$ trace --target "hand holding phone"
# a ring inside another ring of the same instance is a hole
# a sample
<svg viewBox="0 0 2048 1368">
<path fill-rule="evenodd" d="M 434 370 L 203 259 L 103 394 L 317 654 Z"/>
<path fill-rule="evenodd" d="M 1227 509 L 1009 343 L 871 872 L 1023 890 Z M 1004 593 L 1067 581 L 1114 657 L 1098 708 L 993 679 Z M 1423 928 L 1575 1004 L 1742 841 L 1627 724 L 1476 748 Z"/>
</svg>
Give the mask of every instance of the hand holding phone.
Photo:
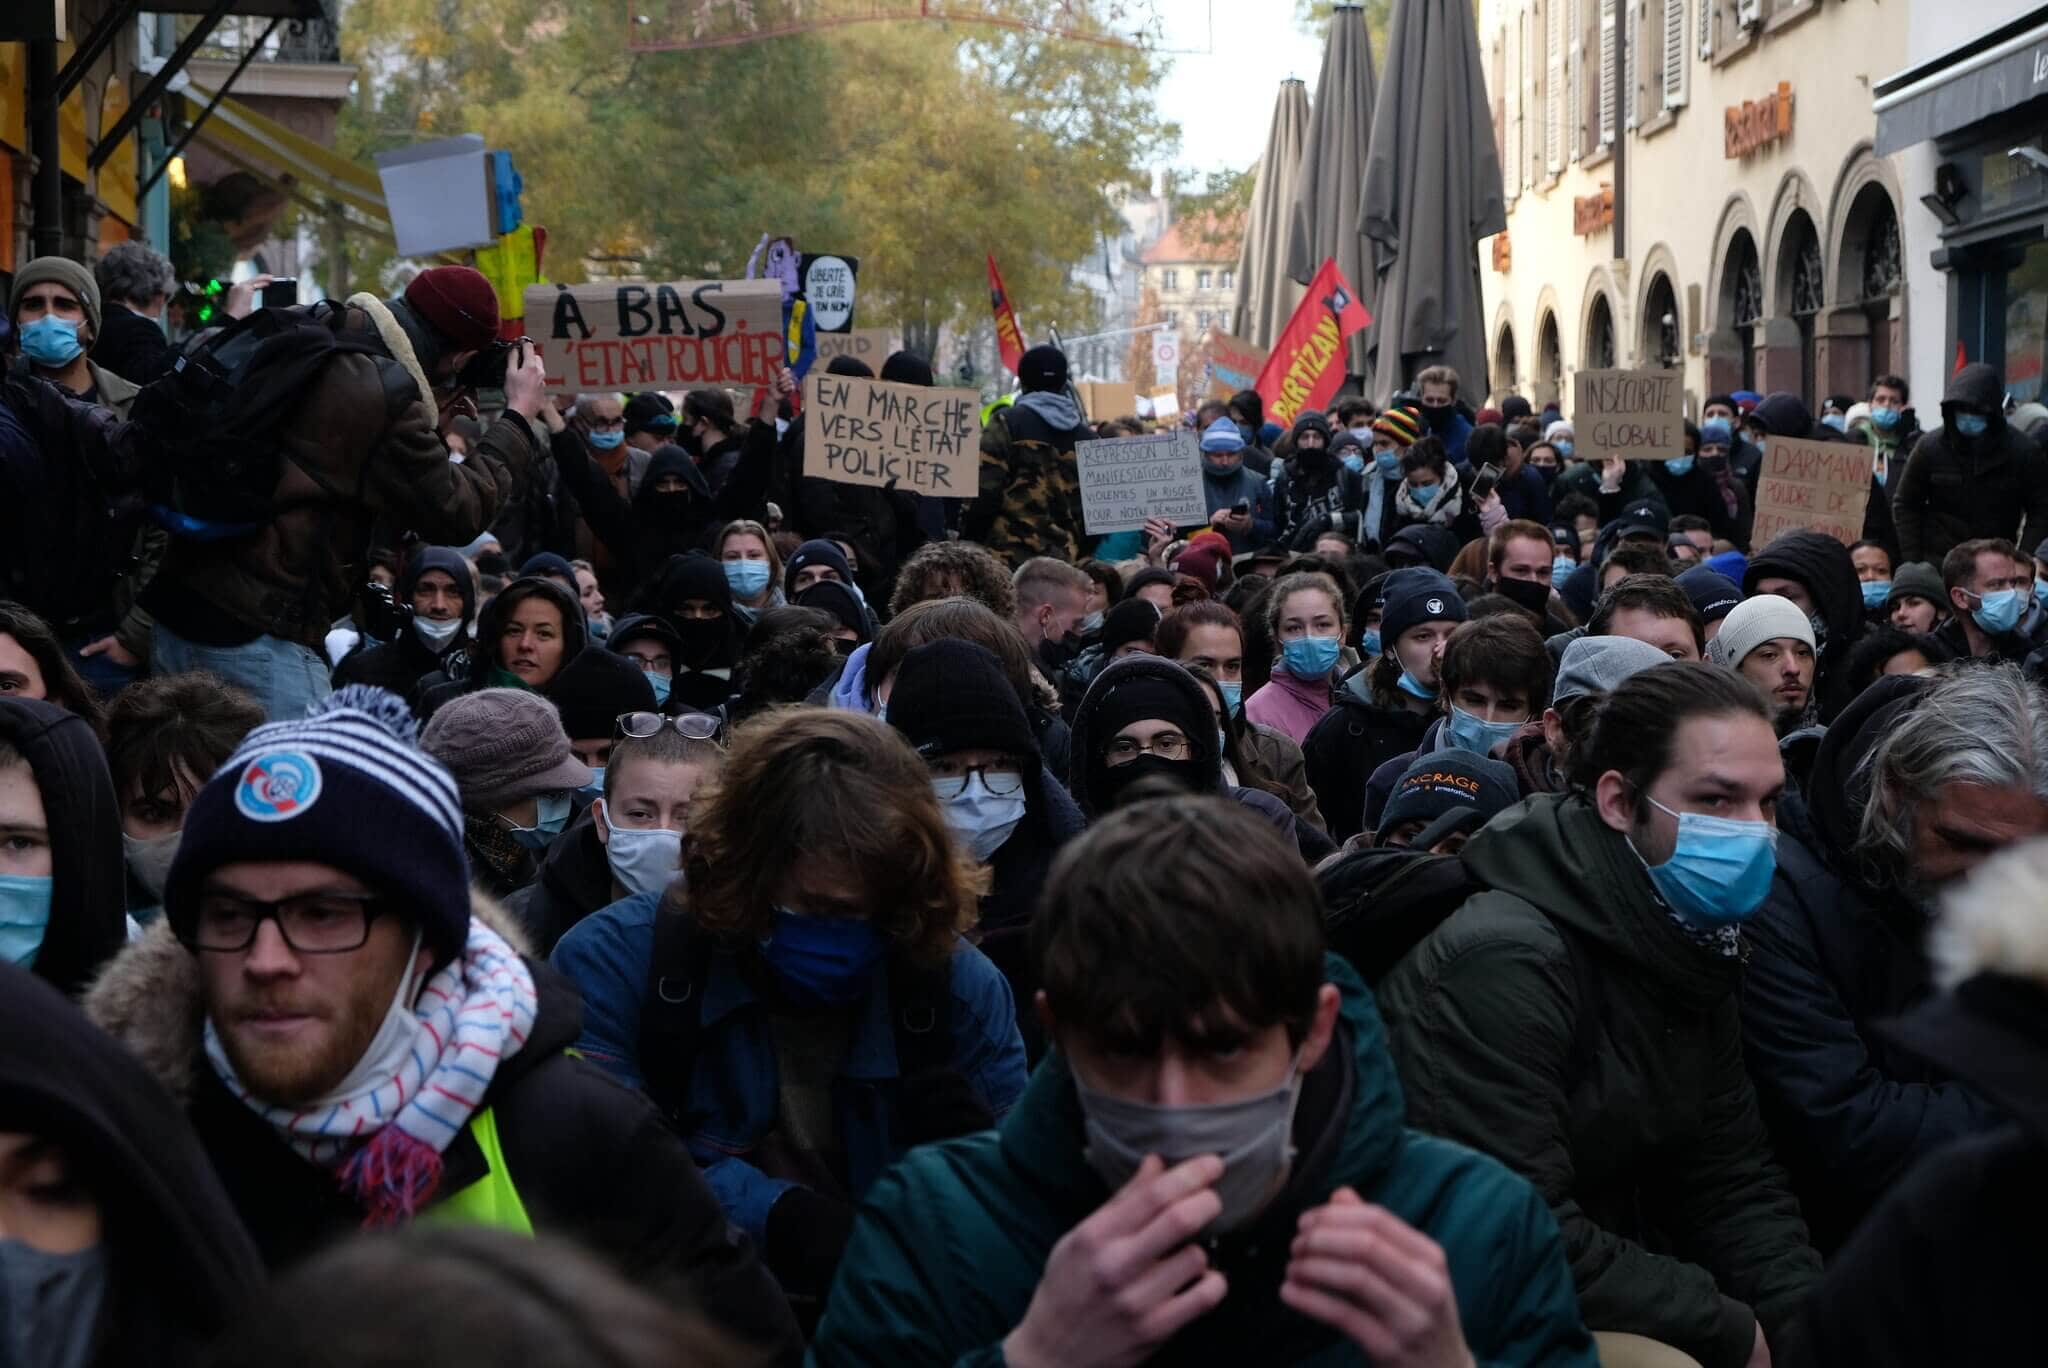
<svg viewBox="0 0 2048 1368">
<path fill-rule="evenodd" d="M 1473 500 L 1475 505 L 1484 501 L 1495 490 L 1503 473 L 1500 467 L 1490 462 L 1484 465 L 1474 480 L 1471 491 Z"/>
</svg>

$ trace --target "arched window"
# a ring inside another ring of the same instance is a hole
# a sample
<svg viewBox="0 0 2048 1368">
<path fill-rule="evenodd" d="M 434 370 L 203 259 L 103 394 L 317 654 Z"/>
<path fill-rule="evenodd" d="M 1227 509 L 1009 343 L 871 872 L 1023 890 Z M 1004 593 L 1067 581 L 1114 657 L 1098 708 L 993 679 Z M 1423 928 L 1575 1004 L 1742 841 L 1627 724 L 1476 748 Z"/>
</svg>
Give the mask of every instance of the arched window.
<svg viewBox="0 0 2048 1368">
<path fill-rule="evenodd" d="M 1680 320 L 1675 292 L 1669 276 L 1660 272 L 1652 281 L 1646 296 L 1639 349 L 1643 365 L 1674 368 L 1681 364 L 1683 357 Z"/>
<path fill-rule="evenodd" d="M 1790 316 L 1798 329 L 1800 360 L 1800 394 L 1811 407 L 1816 398 L 1816 322 L 1825 305 L 1825 277 L 1820 243 L 1811 218 L 1802 210 L 1793 212 L 1788 218 L 1778 253 L 1778 303 L 1782 316 Z"/>
<path fill-rule="evenodd" d="M 1583 367 L 1590 369 L 1608 369 L 1616 366 L 1616 342 L 1613 316 L 1606 295 L 1602 293 L 1595 296 L 1588 317 Z"/>
<path fill-rule="evenodd" d="M 1740 355 L 1740 388 L 1754 390 L 1756 381 L 1756 356 L 1757 330 L 1761 323 L 1763 295 L 1759 259 L 1753 240 L 1746 230 L 1737 230 L 1731 240 L 1723 266 L 1719 305 L 1720 316 L 1738 340 Z"/>
</svg>

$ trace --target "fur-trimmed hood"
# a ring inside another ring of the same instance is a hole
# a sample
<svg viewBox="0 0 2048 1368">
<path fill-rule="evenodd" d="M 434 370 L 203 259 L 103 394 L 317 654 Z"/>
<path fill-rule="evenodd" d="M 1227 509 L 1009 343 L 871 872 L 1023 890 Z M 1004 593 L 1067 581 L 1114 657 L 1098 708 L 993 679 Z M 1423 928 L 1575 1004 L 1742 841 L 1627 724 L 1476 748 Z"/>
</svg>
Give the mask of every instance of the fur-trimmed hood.
<svg viewBox="0 0 2048 1368">
<path fill-rule="evenodd" d="M 2023 980 L 2048 991 L 2048 878 L 2048 837 L 2019 844 L 1988 860 L 1946 899 L 1931 933 L 1930 951 L 1941 986 L 1951 989 L 1980 973 L 1994 973 Z"/>
<path fill-rule="evenodd" d="M 410 338 L 403 325 L 385 302 L 368 293 L 358 293 L 345 300 L 345 307 L 359 309 L 369 316 L 379 337 L 394 359 L 404 366 L 417 384 L 421 400 L 429 411 L 429 423 L 438 423 L 439 415 L 433 389 Z"/>
<path fill-rule="evenodd" d="M 194 956 L 173 935 L 166 919 L 158 918 L 143 935 L 110 960 L 81 999 L 87 1017 L 122 1044 L 183 1104 L 188 1103 L 202 1050 L 204 1010 Z M 518 919 L 482 893 L 471 890 L 471 912 L 525 956 L 531 953 L 530 942 Z"/>
</svg>

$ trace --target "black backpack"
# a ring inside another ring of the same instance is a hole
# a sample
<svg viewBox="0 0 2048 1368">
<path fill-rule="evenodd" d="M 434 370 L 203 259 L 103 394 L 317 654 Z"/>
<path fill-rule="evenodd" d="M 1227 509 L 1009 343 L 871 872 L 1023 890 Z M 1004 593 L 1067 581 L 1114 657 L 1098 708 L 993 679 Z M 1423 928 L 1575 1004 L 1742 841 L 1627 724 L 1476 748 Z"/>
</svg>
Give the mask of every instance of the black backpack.
<svg viewBox="0 0 2048 1368">
<path fill-rule="evenodd" d="M 1349 962 L 1374 987 L 1398 962 L 1473 896 L 1487 890 L 1458 855 L 1441 855 L 1401 847 L 1370 847 L 1347 851 L 1322 866 L 1316 877 L 1324 901 L 1326 934 L 1330 948 Z M 1553 921 L 1569 955 L 1579 1005 L 1565 1074 L 1567 1089 L 1586 1077 L 1597 1054 L 1605 1000 L 1603 981 L 1580 934 Z"/>
<path fill-rule="evenodd" d="M 664 906 L 657 910 L 651 973 L 642 1009 L 638 1046 L 643 1082 L 647 1093 L 673 1122 L 682 1121 L 702 1034 L 701 1004 L 716 944 L 713 937 L 696 929 L 691 918 Z M 933 1076 L 952 1068 L 953 1045 L 950 976 L 945 966 L 927 970 L 892 952 L 887 964 L 889 1006 L 901 1079 Z"/>
<path fill-rule="evenodd" d="M 247 537 L 269 525 L 281 510 L 274 500 L 285 457 L 278 441 L 278 430 L 335 355 L 365 355 L 378 362 L 385 389 L 387 421 L 419 395 L 416 381 L 370 336 L 338 332 L 344 311 L 329 300 L 311 306 L 260 308 L 218 330 L 176 360 L 171 371 L 139 392 L 130 411 L 142 449 L 142 488 L 150 517 L 177 538 L 214 543 Z"/>
</svg>

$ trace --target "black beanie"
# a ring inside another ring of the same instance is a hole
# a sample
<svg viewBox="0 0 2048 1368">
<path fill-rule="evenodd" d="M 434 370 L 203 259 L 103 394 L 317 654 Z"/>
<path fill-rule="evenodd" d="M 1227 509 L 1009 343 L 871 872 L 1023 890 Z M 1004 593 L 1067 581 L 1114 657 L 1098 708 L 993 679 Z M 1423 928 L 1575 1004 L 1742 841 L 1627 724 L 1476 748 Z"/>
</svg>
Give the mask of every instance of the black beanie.
<svg viewBox="0 0 2048 1368">
<path fill-rule="evenodd" d="M 882 381 L 928 387 L 935 383 L 934 371 L 928 361 L 912 352 L 906 350 L 893 353 L 884 361 L 880 374 Z"/>
<path fill-rule="evenodd" d="M 672 555 L 659 572 L 649 597 L 651 608 L 673 625 L 678 621 L 677 607 L 685 600 L 698 599 L 715 604 L 729 619 L 731 615 L 731 589 L 720 562 L 700 552 L 692 552 L 686 555 Z"/>
<path fill-rule="evenodd" d="M 1152 640 L 1163 617 L 1155 605 L 1145 599 L 1126 598 L 1107 612 L 1101 632 L 1101 642 L 1105 657 L 1113 657 L 1118 648 L 1133 641 Z"/>
<path fill-rule="evenodd" d="M 793 602 L 797 606 L 815 609 L 831 614 L 842 626 L 855 632 L 861 642 L 871 641 L 865 611 L 852 590 L 845 584 L 830 580 L 816 582 L 797 595 Z"/>
<path fill-rule="evenodd" d="M 1389 573 L 1382 587 L 1381 639 L 1385 650 L 1390 651 L 1405 632 L 1415 626 L 1434 621 L 1465 622 L 1469 616 L 1466 605 L 1450 580 L 1440 572 L 1423 567 L 1409 567 Z"/>
<path fill-rule="evenodd" d="M 1101 697 L 1094 711 L 1091 738 L 1103 750 L 1123 728 L 1135 722 L 1152 719 L 1170 722 L 1179 727 L 1191 738 L 1201 738 L 1214 732 L 1214 716 L 1204 711 L 1200 714 L 1190 713 L 1190 695 L 1167 679 L 1143 675 L 1123 680 Z"/>
<path fill-rule="evenodd" d="M 1019 380 L 1023 392 L 1061 391 L 1066 386 L 1069 373 L 1067 358 L 1060 350 L 1049 344 L 1041 344 L 1028 349 L 1022 356 L 1019 366 Z"/>
<path fill-rule="evenodd" d="M 826 370 L 828 374 L 874 379 L 874 371 L 863 361 L 851 356 L 839 356 L 833 358 L 827 363 Z"/>
<path fill-rule="evenodd" d="M 1023 704 L 994 654 L 979 644 L 951 638 L 938 640 L 907 652 L 895 677 L 888 701 L 888 720 L 926 758 L 953 751 L 982 748 L 1036 758 L 1040 751 Z"/>
<path fill-rule="evenodd" d="M 657 710 L 652 685 L 636 661 L 603 649 L 590 649 L 565 664 L 545 692 L 558 708 L 564 733 L 573 741 L 588 742 L 613 738 L 617 716 L 627 712 Z"/>
<path fill-rule="evenodd" d="M 785 594 L 795 594 L 795 576 L 803 569 L 816 565 L 825 565 L 834 569 L 842 581 L 849 584 L 854 583 L 854 575 L 843 551 L 834 541 L 820 538 L 813 538 L 802 543 L 785 564 Z"/>
</svg>

